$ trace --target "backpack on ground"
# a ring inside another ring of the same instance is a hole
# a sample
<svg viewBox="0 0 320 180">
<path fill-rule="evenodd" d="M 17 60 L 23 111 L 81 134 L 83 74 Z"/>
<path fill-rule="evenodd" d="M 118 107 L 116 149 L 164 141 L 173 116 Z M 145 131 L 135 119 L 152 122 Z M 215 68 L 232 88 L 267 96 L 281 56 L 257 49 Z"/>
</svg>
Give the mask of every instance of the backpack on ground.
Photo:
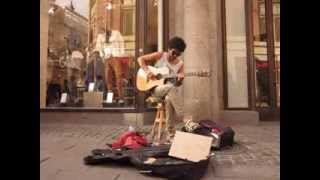
<svg viewBox="0 0 320 180">
<path fill-rule="evenodd" d="M 207 120 L 202 120 L 198 122 L 199 126 L 191 131 L 191 133 L 199 134 L 202 135 L 209 136 L 213 137 L 214 140 L 212 144 L 212 147 L 216 149 L 221 149 L 225 147 L 232 146 L 234 143 L 234 138 L 235 134 L 234 130 L 230 127 L 226 126 L 224 126 L 213 121 L 209 120 L 205 119 Z M 185 127 L 184 128 L 183 126 L 182 131 L 187 131 Z"/>
</svg>

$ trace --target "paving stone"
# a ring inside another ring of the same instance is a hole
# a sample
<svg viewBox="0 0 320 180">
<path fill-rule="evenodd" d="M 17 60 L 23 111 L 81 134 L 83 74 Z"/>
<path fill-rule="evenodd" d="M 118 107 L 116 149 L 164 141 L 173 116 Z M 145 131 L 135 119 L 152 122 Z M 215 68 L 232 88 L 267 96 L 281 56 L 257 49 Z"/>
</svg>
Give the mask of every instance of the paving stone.
<svg viewBox="0 0 320 180">
<path fill-rule="evenodd" d="M 162 179 L 140 175 L 135 168 L 107 167 L 91 167 L 83 165 L 83 157 L 89 154 L 92 149 L 99 148 L 105 148 L 107 143 L 113 143 L 120 135 L 128 130 L 128 126 L 114 125 L 81 124 L 71 123 L 50 123 L 40 122 L 40 174 L 42 180 L 62 180 L 73 179 L 84 180 L 90 178 L 90 180 L 113 179 L 118 176 L 118 180 L 123 179 L 140 179 L 144 180 L 153 179 Z M 280 175 L 279 169 L 280 161 L 280 129 L 279 124 L 262 124 L 258 126 L 239 125 L 231 127 L 236 131 L 236 143 L 232 148 L 222 151 L 216 151 L 210 163 L 216 169 L 214 173 L 207 175 L 206 178 L 216 175 L 213 179 L 279 179 Z M 270 177 L 256 177 L 260 174 L 255 172 L 255 168 L 261 169 L 265 168 L 265 174 L 270 174 Z M 150 132 L 151 126 L 138 127 L 145 132 Z M 251 172 L 244 172 L 249 168 Z M 213 171 L 209 167 L 207 171 Z"/>
</svg>

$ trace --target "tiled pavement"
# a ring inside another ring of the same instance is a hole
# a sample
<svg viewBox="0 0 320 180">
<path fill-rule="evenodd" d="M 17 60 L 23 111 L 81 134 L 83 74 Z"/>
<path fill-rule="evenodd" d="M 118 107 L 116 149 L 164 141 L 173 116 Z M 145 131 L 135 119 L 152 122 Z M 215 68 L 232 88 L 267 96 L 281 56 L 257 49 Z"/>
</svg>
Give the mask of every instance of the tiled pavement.
<svg viewBox="0 0 320 180">
<path fill-rule="evenodd" d="M 41 122 L 40 126 L 40 174 L 41 180 L 67 180 L 71 179 L 84 180 L 88 179 L 93 180 L 112 179 L 122 180 L 126 179 L 130 180 L 139 179 L 139 180 L 162 179 L 142 175 L 138 173 L 135 168 L 131 167 L 105 166 L 85 166 L 82 161 L 83 157 L 89 154 L 92 149 L 99 148 L 104 148 L 106 143 L 110 143 L 129 128 L 127 126 L 94 124 L 56 123 Z M 222 151 L 217 151 L 215 157 L 211 159 L 206 176 L 203 179 L 234 179 L 265 179 L 267 180 L 280 179 L 280 126 L 278 122 L 268 122 L 257 125 L 233 125 L 232 127 L 236 133 L 236 143 L 233 148 Z M 145 126 L 141 128 L 146 132 L 150 131 L 151 126 Z"/>
</svg>

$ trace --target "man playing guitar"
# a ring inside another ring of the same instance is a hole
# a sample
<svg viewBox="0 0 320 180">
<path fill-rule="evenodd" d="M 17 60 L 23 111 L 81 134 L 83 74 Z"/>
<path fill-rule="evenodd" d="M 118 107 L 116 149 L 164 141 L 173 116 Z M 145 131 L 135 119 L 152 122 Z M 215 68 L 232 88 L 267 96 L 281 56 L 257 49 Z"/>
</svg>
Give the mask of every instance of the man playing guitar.
<svg viewBox="0 0 320 180">
<path fill-rule="evenodd" d="M 183 39 L 179 37 L 174 37 L 168 41 L 168 52 L 156 52 L 144 55 L 138 58 L 138 62 L 140 66 L 146 73 L 149 79 L 156 79 L 156 75 L 151 72 L 148 67 L 148 64 L 155 63 L 155 67 L 159 68 L 164 67 L 168 67 L 170 75 L 177 75 L 177 83 L 181 83 L 184 78 L 183 61 L 177 58 L 185 51 L 186 45 Z M 152 97 L 159 100 L 164 99 L 166 107 L 166 131 L 168 135 L 167 139 L 170 143 L 175 133 L 175 116 L 183 117 L 183 96 L 179 95 L 182 89 L 181 86 L 179 87 L 169 81 L 169 82 L 162 85 L 157 86 L 151 90 L 152 92 Z"/>
</svg>

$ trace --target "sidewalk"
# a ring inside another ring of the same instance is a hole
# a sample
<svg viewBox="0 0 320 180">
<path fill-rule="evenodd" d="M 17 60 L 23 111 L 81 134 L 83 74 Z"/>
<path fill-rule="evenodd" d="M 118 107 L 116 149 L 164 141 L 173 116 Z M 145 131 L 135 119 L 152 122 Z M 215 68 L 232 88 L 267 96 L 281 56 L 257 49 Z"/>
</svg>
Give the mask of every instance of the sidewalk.
<svg viewBox="0 0 320 180">
<path fill-rule="evenodd" d="M 72 179 L 83 180 L 140 180 L 163 179 L 141 175 L 134 167 L 106 166 L 87 166 L 83 164 L 83 157 L 87 156 L 92 149 L 101 148 L 106 148 L 105 144 L 113 142 L 116 138 L 128 129 L 128 126 L 113 125 L 64 123 L 41 122 L 40 127 L 40 180 L 68 180 Z M 259 180 L 271 180 L 280 179 L 280 127 L 279 122 L 264 122 L 256 126 L 252 125 L 236 125 L 232 126 L 236 133 L 236 143 L 233 148 L 220 152 L 216 152 L 216 156 L 210 161 L 211 163 L 203 180 L 215 179 L 236 180 L 234 179 L 246 180 L 250 179 Z M 144 125 L 143 129 L 147 131 L 152 127 Z"/>
</svg>

